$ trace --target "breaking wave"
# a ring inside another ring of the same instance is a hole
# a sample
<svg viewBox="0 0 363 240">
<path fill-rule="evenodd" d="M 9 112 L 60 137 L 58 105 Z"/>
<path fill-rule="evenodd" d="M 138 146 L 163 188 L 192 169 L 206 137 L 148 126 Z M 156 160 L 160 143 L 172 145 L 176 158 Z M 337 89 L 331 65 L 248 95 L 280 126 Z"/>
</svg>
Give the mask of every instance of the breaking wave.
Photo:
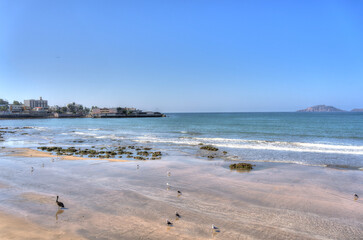
<svg viewBox="0 0 363 240">
<path fill-rule="evenodd" d="M 268 150 L 282 151 L 299 152 L 324 153 L 338 154 L 342 154 L 363 155 L 363 146 L 344 145 L 340 145 L 317 143 L 291 142 L 275 141 L 253 140 L 239 139 L 217 138 L 197 138 L 199 137 L 191 138 L 159 138 L 152 136 L 143 136 L 137 138 L 136 142 L 146 142 L 167 143 L 181 145 L 196 145 L 200 143 L 207 144 L 211 144 L 218 147 L 226 148 L 245 149 Z"/>
</svg>

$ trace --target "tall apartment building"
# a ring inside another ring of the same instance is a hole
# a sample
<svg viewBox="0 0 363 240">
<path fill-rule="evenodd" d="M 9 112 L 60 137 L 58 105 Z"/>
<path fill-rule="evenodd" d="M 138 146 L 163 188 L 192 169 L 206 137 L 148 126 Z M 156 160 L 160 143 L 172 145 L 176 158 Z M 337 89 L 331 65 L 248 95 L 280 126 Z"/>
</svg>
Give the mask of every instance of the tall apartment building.
<svg viewBox="0 0 363 240">
<path fill-rule="evenodd" d="M 24 100 L 24 104 L 25 106 L 30 108 L 31 109 L 38 107 L 45 108 L 43 109 L 48 109 L 48 102 L 47 100 L 43 100 L 41 96 L 40 99 L 41 100 L 36 100 L 32 99 L 28 100 Z"/>
</svg>

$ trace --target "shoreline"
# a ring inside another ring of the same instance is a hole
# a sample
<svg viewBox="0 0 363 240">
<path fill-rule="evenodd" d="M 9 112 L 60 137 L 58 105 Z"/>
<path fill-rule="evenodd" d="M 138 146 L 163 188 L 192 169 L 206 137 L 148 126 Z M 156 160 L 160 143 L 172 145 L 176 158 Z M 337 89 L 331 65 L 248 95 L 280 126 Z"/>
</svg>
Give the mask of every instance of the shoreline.
<svg viewBox="0 0 363 240">
<path fill-rule="evenodd" d="M 74 156 L 69 156 L 61 155 L 62 156 L 55 155 L 51 154 L 53 153 L 45 152 L 29 148 L 7 148 L 5 149 L 0 149 L 0 152 L 4 152 L 8 154 L 9 156 L 20 157 L 31 157 L 36 158 L 34 157 L 49 158 L 55 158 L 63 160 L 101 160 L 113 162 L 130 162 L 130 160 L 118 159 L 106 158 L 108 159 L 102 158 L 89 158 Z"/>
</svg>

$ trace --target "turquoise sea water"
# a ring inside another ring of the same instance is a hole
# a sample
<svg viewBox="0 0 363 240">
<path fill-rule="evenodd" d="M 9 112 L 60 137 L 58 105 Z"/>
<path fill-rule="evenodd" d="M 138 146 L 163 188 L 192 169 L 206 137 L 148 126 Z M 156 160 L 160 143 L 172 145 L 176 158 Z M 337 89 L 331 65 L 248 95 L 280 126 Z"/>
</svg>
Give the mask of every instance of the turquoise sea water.
<svg viewBox="0 0 363 240">
<path fill-rule="evenodd" d="M 165 118 L 94 119 L 40 119 L 18 120 L 0 120 L 0 127 L 7 127 L 11 129 L 28 126 L 32 129 L 22 129 L 13 134 L 5 134 L 6 141 L 0 142 L 0 146 L 11 147 L 37 147 L 41 145 L 54 146 L 85 146 L 120 144 L 138 144 L 166 150 L 170 149 L 182 151 L 199 157 L 197 151 L 199 143 L 210 144 L 228 152 L 227 158 L 236 159 L 247 161 L 280 162 L 313 165 L 325 165 L 343 167 L 355 169 L 363 168 L 363 113 L 181 113 L 175 114 L 171 113 Z"/>
</svg>

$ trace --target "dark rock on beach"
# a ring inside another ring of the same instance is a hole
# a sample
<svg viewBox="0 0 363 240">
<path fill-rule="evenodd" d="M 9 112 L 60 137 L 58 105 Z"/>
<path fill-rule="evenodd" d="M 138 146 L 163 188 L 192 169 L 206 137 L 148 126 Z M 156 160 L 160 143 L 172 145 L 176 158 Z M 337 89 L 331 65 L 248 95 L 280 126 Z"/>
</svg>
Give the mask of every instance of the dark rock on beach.
<svg viewBox="0 0 363 240">
<path fill-rule="evenodd" d="M 229 167 L 231 170 L 251 170 L 253 169 L 253 165 L 248 163 L 233 163 L 235 164 L 230 164 Z"/>
<path fill-rule="evenodd" d="M 218 151 L 219 149 L 215 147 L 211 146 L 203 146 L 199 148 L 203 150 L 214 151 Z"/>
</svg>

